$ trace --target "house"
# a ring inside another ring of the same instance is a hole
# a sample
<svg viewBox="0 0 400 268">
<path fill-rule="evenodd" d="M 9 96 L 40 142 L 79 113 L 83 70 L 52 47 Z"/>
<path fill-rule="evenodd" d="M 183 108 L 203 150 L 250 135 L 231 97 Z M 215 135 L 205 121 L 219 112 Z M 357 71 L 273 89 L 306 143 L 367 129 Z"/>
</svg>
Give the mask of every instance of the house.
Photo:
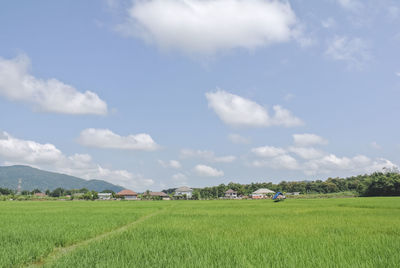
<svg viewBox="0 0 400 268">
<path fill-rule="evenodd" d="M 174 198 L 175 197 L 181 197 L 186 196 L 187 199 L 190 199 L 192 196 L 193 190 L 190 188 L 186 186 L 182 186 L 184 187 L 180 187 L 175 190 Z"/>
<path fill-rule="evenodd" d="M 152 197 L 157 198 L 164 200 L 169 200 L 169 196 L 166 193 L 162 192 L 152 192 L 146 193 L 146 191 L 143 195 L 144 198 L 154 198 Z"/>
<path fill-rule="evenodd" d="M 110 200 L 112 197 L 112 193 L 98 193 L 98 196 L 99 200 Z"/>
<path fill-rule="evenodd" d="M 48 196 L 44 193 L 35 193 L 34 196 L 39 197 L 45 197 Z"/>
<path fill-rule="evenodd" d="M 123 190 L 117 193 L 118 196 L 123 197 L 124 197 L 125 200 L 138 200 L 138 194 L 136 192 L 126 189 L 124 190 Z"/>
<path fill-rule="evenodd" d="M 226 191 L 225 194 L 225 198 L 230 199 L 236 199 L 237 197 L 237 191 L 235 191 L 231 189 L 230 189 Z"/>
<path fill-rule="evenodd" d="M 253 192 L 251 196 L 252 196 L 252 199 L 263 199 L 270 195 L 274 194 L 275 192 L 266 188 L 262 188 L 258 189 L 259 190 Z"/>
</svg>

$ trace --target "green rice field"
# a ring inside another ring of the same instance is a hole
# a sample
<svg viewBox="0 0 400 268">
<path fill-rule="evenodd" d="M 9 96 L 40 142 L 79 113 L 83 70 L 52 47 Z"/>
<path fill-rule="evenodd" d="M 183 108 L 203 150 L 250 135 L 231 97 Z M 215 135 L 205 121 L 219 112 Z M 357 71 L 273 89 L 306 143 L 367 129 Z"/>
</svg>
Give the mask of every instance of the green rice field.
<svg viewBox="0 0 400 268">
<path fill-rule="evenodd" d="M 376 198 L 290 199 L 276 204 L 270 200 L 166 201 L 54 201 L 0 202 L 0 267 L 398 267 L 400 263 L 400 197 Z"/>
</svg>

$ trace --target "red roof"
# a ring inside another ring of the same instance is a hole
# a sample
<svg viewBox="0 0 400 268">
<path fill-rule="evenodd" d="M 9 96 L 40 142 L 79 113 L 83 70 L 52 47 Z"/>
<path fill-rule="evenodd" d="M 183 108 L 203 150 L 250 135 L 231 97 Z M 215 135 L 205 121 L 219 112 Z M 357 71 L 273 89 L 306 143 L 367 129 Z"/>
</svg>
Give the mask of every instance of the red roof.
<svg viewBox="0 0 400 268">
<path fill-rule="evenodd" d="M 118 193 L 117 194 L 117 195 L 122 196 L 137 196 L 137 193 L 133 191 L 125 189 L 126 190 L 123 190 Z"/>
</svg>

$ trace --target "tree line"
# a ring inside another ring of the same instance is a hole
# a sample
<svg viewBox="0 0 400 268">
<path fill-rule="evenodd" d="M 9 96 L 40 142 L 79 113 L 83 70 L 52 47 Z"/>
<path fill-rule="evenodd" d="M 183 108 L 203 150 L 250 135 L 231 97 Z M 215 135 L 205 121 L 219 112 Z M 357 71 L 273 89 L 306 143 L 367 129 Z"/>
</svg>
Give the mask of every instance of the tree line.
<svg viewBox="0 0 400 268">
<path fill-rule="evenodd" d="M 229 189 L 236 190 L 239 196 L 248 196 L 255 191 L 261 188 L 267 188 L 276 192 L 280 191 L 285 193 L 292 192 L 298 192 L 301 194 L 323 194 L 345 192 L 353 192 L 357 193 L 361 196 L 400 196 L 400 172 L 392 169 L 381 172 L 377 172 L 370 174 L 361 175 L 344 178 L 329 178 L 324 181 L 320 180 L 310 181 L 282 181 L 277 184 L 270 182 L 262 182 L 247 184 L 243 184 L 231 182 L 228 184 L 221 184 L 217 186 L 198 188 L 193 188 L 193 199 L 217 199 L 225 196 L 225 192 Z M 177 188 L 171 188 L 162 191 L 171 195 Z"/>
</svg>

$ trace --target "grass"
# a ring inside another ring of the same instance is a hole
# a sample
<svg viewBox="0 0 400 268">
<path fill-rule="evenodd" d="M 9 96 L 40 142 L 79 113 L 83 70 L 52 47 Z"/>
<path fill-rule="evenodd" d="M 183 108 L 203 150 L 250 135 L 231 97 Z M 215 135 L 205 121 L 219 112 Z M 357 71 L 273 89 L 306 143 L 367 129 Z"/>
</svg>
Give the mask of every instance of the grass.
<svg viewBox="0 0 400 268">
<path fill-rule="evenodd" d="M 400 198 L 387 198 L 304 199 L 292 199 L 277 203 L 267 200 L 139 202 L 6 202 L 0 203 L 0 212 L 6 211 L 0 215 L 0 257 L 3 267 L 17 266 L 40 260 L 39 266 L 54 267 L 217 267 L 397 267 L 400 261 Z M 71 249 L 53 258 L 45 258 L 55 247 L 72 245 Z M 11 216 L 16 216 L 14 221 L 20 224 L 2 225 Z M 108 234 L 98 239 L 92 239 L 104 233 Z M 152 217 L 142 218 L 151 213 Z M 127 225 L 137 220 L 137 224 Z M 40 228 L 44 223 L 47 228 Z M 89 241 L 84 243 L 78 241 Z"/>
</svg>

